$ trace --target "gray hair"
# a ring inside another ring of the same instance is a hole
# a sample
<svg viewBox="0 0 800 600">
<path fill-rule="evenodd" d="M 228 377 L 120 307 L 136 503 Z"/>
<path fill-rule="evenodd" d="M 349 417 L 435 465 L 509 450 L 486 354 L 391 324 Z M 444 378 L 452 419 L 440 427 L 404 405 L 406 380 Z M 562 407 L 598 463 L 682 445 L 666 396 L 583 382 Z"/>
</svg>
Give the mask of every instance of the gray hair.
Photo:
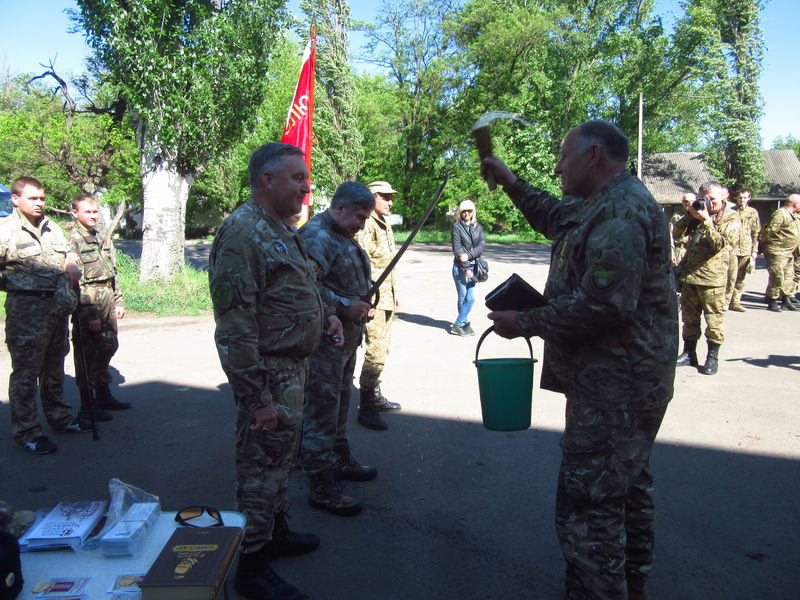
<svg viewBox="0 0 800 600">
<path fill-rule="evenodd" d="M 626 162 L 629 157 L 630 146 L 628 138 L 620 128 L 611 122 L 603 120 L 591 120 L 578 125 L 576 129 L 578 152 L 582 154 L 595 144 L 601 147 L 611 160 L 617 162 Z"/>
<path fill-rule="evenodd" d="M 281 168 L 286 157 L 291 156 L 297 156 L 304 157 L 305 155 L 299 148 L 293 145 L 282 143 L 267 143 L 255 150 L 250 157 L 248 165 L 248 177 L 251 190 L 258 189 L 261 185 L 261 177 L 264 172 L 274 173 Z"/>
<path fill-rule="evenodd" d="M 375 200 L 373 195 L 367 187 L 360 183 L 352 181 L 348 181 L 339 185 L 336 190 L 331 201 L 331 209 L 341 204 L 349 211 L 363 209 L 374 210 L 375 206 Z"/>
<path fill-rule="evenodd" d="M 714 181 L 710 181 L 702 184 L 699 188 L 697 193 L 698 197 L 705 197 L 707 193 L 714 189 L 721 189 L 724 187 L 718 182 Z"/>
</svg>

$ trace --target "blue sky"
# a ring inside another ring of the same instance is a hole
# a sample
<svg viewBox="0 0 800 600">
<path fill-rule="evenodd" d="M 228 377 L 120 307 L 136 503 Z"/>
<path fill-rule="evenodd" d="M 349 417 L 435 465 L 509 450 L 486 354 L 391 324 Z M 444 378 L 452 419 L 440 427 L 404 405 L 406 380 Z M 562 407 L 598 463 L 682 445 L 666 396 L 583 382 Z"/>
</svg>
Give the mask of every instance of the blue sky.
<svg viewBox="0 0 800 600">
<path fill-rule="evenodd" d="M 53 59 L 59 73 L 81 72 L 82 61 L 88 52 L 80 34 L 68 33 L 70 23 L 63 10 L 77 6 L 73 0 L 0 0 L 0 21 L 6 34 L 0 54 L 0 71 L 13 73 L 42 71 L 40 64 Z M 797 0 L 769 0 L 761 16 L 766 48 L 761 81 L 761 90 L 764 101 L 764 114 L 761 120 L 762 136 L 765 148 L 770 148 L 775 137 L 791 135 L 800 139 L 800 111 L 797 107 L 800 96 L 800 72 L 796 47 L 798 15 Z M 382 3 L 375 0 L 352 0 L 350 4 L 354 18 L 370 21 Z M 656 0 L 656 12 L 663 17 L 665 25 L 669 25 L 680 12 L 678 0 Z M 299 0 L 290 0 L 289 6 L 296 10 Z M 360 38 L 354 34 L 352 41 L 358 44 Z"/>
</svg>

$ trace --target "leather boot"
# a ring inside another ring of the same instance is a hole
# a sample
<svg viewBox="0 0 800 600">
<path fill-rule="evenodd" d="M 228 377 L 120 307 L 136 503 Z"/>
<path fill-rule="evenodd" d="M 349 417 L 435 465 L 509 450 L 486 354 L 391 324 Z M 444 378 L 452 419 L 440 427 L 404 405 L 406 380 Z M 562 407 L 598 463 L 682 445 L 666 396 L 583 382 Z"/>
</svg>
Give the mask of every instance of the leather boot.
<svg viewBox="0 0 800 600">
<path fill-rule="evenodd" d="M 361 465 L 352 455 L 348 446 L 338 446 L 333 449 L 338 459 L 333 471 L 334 477 L 338 480 L 345 480 L 362 482 L 374 479 L 377 475 L 377 470 L 373 467 Z"/>
<path fill-rule="evenodd" d="M 684 352 L 678 356 L 676 362 L 676 366 L 684 366 L 688 365 L 696 368 L 699 364 L 696 351 L 697 340 L 684 340 Z"/>
<path fill-rule="evenodd" d="M 704 365 L 698 368 L 699 372 L 706 375 L 713 375 L 717 373 L 718 369 L 718 355 L 720 344 L 716 344 L 712 342 L 708 342 L 708 353 Z"/>
<path fill-rule="evenodd" d="M 274 524 L 272 534 L 272 539 L 265 544 L 262 550 L 269 561 L 283 557 L 305 555 L 319 548 L 320 540 L 316 535 L 305 533 L 297 533 L 290 530 L 287 521 L 287 515 L 285 511 L 281 511 L 274 514 Z"/>
<path fill-rule="evenodd" d="M 131 404 L 130 403 L 118 401 L 111 393 L 108 383 L 98 383 L 95 388 L 95 396 L 97 401 L 96 405 L 104 409 L 111 410 L 122 410 L 131 409 Z"/>
<path fill-rule="evenodd" d="M 791 311 L 796 311 L 800 310 L 797 305 L 793 303 L 791 298 L 788 296 L 784 296 L 782 300 L 781 309 Z"/>
<path fill-rule="evenodd" d="M 402 409 L 399 403 L 389 401 L 382 393 L 379 384 L 374 388 L 373 397 L 373 405 L 376 410 L 384 412 L 398 411 Z"/>
<path fill-rule="evenodd" d="M 772 299 L 771 297 L 768 302 L 768 310 L 774 312 L 781 312 L 781 306 L 777 298 Z"/>
<path fill-rule="evenodd" d="M 358 424 L 376 431 L 383 431 L 388 429 L 388 425 L 378 412 L 374 405 L 375 397 L 375 389 L 370 389 L 364 388 L 360 390 L 360 400 L 357 419 Z"/>
<path fill-rule="evenodd" d="M 310 491 L 308 501 L 310 506 L 325 510 L 339 516 L 354 516 L 360 513 L 363 507 L 361 503 L 354 498 L 344 495 L 342 488 L 335 482 L 332 470 L 327 470 L 309 477 Z"/>
<path fill-rule="evenodd" d="M 240 553 L 234 580 L 234 586 L 237 594 L 250 600 L 306 600 L 308 596 L 280 577 L 271 567 L 263 548 L 256 552 L 248 554 Z"/>
<path fill-rule="evenodd" d="M 112 420 L 112 415 L 99 407 L 97 402 L 92 398 L 89 392 L 85 387 L 79 386 L 80 406 L 78 414 L 78 418 L 89 421 L 93 420 L 96 422 L 106 422 Z"/>
</svg>

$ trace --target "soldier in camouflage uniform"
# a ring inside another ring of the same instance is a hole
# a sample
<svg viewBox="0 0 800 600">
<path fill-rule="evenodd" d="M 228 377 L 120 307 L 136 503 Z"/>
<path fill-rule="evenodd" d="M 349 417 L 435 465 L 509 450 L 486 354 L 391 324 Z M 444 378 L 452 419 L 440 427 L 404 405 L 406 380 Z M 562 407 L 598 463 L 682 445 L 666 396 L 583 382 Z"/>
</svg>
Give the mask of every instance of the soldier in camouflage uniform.
<svg viewBox="0 0 800 600">
<path fill-rule="evenodd" d="M 400 403 L 391 402 L 382 395 L 379 383 L 389 352 L 392 323 L 398 303 L 397 299 L 395 273 L 393 270 L 380 287 L 374 317 L 366 322 L 364 329 L 365 353 L 359 382 L 360 394 L 360 401 L 357 420 L 359 424 L 374 430 L 386 430 L 388 425 L 379 412 L 400 410 Z M 378 279 L 394 257 L 395 247 L 392 227 L 384 218 L 391 213 L 394 195 L 397 193 L 388 182 L 376 181 L 369 184 L 368 188 L 375 199 L 375 209 L 366 223 L 364 230 L 359 233 L 356 239 L 369 257 L 371 268 L 371 277 L 374 282 Z"/>
<path fill-rule="evenodd" d="M 666 216 L 644 186 L 626 170 L 629 140 L 616 126 L 604 121 L 589 121 L 573 129 L 565 138 L 555 172 L 560 175 L 565 199 L 556 198 L 516 177 L 499 159 L 490 156 L 481 163 L 484 173 L 490 171 L 534 229 L 554 241 L 544 307 L 523 311 L 492 311 L 488 316 L 502 337 L 539 336 L 545 340 L 541 387 L 566 394 L 566 424 L 561 440 L 562 458 L 556 501 L 556 530 L 566 562 L 565 588 L 569 599 L 638 600 L 647 599 L 646 583 L 653 559 L 654 529 L 653 479 L 648 459 L 672 392 L 677 348 L 677 302 L 671 263 L 671 248 Z"/>
<path fill-rule="evenodd" d="M 686 244 L 688 240 L 686 236 L 674 237 L 673 227 L 684 215 L 688 214 L 691 205 L 696 199 L 695 193 L 685 193 L 682 197 L 681 202 L 682 206 L 682 210 L 676 211 L 669 220 L 670 232 L 673 246 L 672 261 L 675 266 L 679 265 L 685 254 L 686 248 Z"/>
<path fill-rule="evenodd" d="M 363 318 L 373 315 L 371 306 L 362 299 L 370 289 L 370 265 L 368 256 L 353 238 L 363 228 L 375 205 L 374 197 L 363 184 L 348 181 L 338 187 L 327 210 L 315 216 L 300 229 L 300 235 L 307 244 L 312 268 L 316 272 L 323 301 L 340 317 L 346 328 L 343 348 L 320 346 L 309 358 L 309 377 L 306 389 L 306 403 L 304 411 L 301 462 L 310 484 L 309 504 L 341 516 L 354 516 L 362 510 L 362 504 L 345 493 L 335 480 L 368 481 L 377 475 L 376 469 L 360 464 L 352 457 L 346 428 L 357 349 L 361 342 Z"/>
<path fill-rule="evenodd" d="M 738 215 L 741 222 L 741 226 L 733 242 L 731 254 L 733 267 L 729 273 L 726 297 L 729 309 L 734 311 L 741 312 L 745 310 L 741 305 L 741 298 L 744 288 L 745 276 L 753 270 L 757 254 L 760 228 L 760 220 L 757 211 L 748 205 L 751 199 L 751 190 L 743 189 L 737 193 L 737 208 L 734 212 Z"/>
<path fill-rule="evenodd" d="M 71 252 L 78 257 L 82 273 L 78 308 L 73 317 L 73 339 L 76 380 L 81 398 L 80 417 L 100 421 L 111 421 L 111 415 L 105 410 L 124 410 L 131 407 L 130 403 L 118 401 L 111 393 L 109 386 L 111 379 L 109 371 L 110 361 L 118 349 L 117 320 L 125 316 L 124 301 L 116 277 L 115 250 L 109 233 L 98 230 L 99 208 L 94 198 L 86 194 L 80 194 L 73 199 L 71 212 L 76 221 L 68 235 L 68 242 Z M 89 382 L 85 381 L 88 372 Z"/>
<path fill-rule="evenodd" d="M 289 532 L 286 522 L 288 477 L 298 449 L 307 372 L 307 357 L 322 340 L 323 330 L 330 343 L 344 335 L 340 321 L 333 315 L 326 315 L 308 260 L 305 244 L 286 221 L 299 211 L 308 192 L 308 173 L 301 150 L 292 145 L 271 143 L 256 150 L 249 160 L 249 177 L 252 196 L 223 222 L 214 240 L 209 259 L 209 280 L 216 324 L 215 339 L 220 361 L 232 388 L 236 405 L 236 510 L 244 513 L 247 519 L 234 585 L 240 596 L 260 600 L 264 598 L 298 599 L 307 597 L 273 571 L 268 561 L 281 556 L 304 554 L 316 549 L 320 540 L 314 535 Z"/>
<path fill-rule="evenodd" d="M 13 213 L 0 221 L 0 285 L 6 292 L 6 341 L 12 361 L 12 371 L 9 382 L 12 433 L 15 441 L 25 450 L 33 454 L 49 454 L 58 449 L 44 434 L 37 418 L 36 395 L 39 390 L 45 417 L 52 430 L 60 432 L 76 432 L 91 431 L 91 424 L 71 416 L 71 407 L 63 399 L 64 359 L 69 349 L 67 315 L 75 309 L 76 298 L 69 285 L 77 285 L 80 277 L 76 256 L 70 254 L 62 230 L 44 216 L 45 193 L 41 183 L 32 177 L 21 177 L 13 182 L 11 199 L 15 207 Z"/>
<path fill-rule="evenodd" d="M 792 194 L 784 202 L 781 208 L 775 211 L 762 233 L 761 243 L 769 274 L 769 281 L 767 290 L 768 304 L 768 310 L 775 312 L 779 312 L 783 309 L 794 311 L 798 310 L 798 306 L 792 300 L 795 290 L 794 285 L 794 255 L 800 243 L 800 194 Z"/>
<path fill-rule="evenodd" d="M 680 266 L 681 310 L 683 329 L 684 350 L 677 360 L 677 366 L 692 365 L 702 374 L 713 375 L 718 371 L 718 355 L 720 347 L 724 340 L 723 318 L 726 307 L 725 295 L 731 249 L 739 235 L 742 224 L 736 211 L 729 210 L 725 201 L 726 192 L 722 186 L 715 182 L 707 182 L 698 189 L 698 198 L 703 200 L 705 207 L 701 210 L 692 209 L 672 228 L 676 235 L 686 235 L 689 240 L 685 257 Z M 699 366 L 696 350 L 697 343 L 701 335 L 701 314 L 705 317 L 707 326 L 705 332 L 708 345 L 708 352 L 704 366 Z"/>
</svg>

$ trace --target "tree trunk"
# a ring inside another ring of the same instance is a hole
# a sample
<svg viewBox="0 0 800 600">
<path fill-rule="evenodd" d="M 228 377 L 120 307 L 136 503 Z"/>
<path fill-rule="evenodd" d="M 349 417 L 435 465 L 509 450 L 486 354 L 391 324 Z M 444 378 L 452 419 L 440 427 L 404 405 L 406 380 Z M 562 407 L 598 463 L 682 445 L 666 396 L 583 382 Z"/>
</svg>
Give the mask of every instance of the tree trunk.
<svg viewBox="0 0 800 600">
<path fill-rule="evenodd" d="M 142 229 L 143 233 L 143 241 L 140 268 L 140 281 L 156 279 L 172 280 L 183 268 L 184 262 L 185 220 L 187 199 L 190 188 L 194 181 L 194 176 L 180 174 L 174 164 L 163 160 L 158 160 L 152 156 L 142 157 L 143 213 Z"/>
</svg>

